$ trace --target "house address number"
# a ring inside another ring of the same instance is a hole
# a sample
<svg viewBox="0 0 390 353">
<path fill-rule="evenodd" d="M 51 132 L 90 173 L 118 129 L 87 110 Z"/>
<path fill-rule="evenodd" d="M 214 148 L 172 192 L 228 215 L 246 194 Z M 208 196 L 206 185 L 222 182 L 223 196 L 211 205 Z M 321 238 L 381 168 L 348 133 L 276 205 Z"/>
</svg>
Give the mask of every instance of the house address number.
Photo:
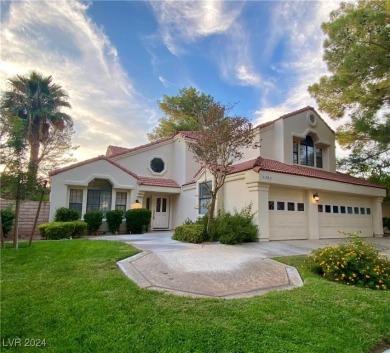
<svg viewBox="0 0 390 353">
<path fill-rule="evenodd" d="M 268 180 L 272 180 L 272 177 L 268 175 L 264 175 L 263 174 L 262 179 Z"/>
</svg>

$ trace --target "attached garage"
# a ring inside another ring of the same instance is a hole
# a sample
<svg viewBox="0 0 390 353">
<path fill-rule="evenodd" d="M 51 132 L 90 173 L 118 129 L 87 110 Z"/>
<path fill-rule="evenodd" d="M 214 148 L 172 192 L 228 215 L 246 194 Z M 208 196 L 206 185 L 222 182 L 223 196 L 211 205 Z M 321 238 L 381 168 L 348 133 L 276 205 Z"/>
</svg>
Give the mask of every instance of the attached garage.
<svg viewBox="0 0 390 353">
<path fill-rule="evenodd" d="M 346 237 L 343 233 L 360 232 L 362 236 L 373 236 L 374 232 L 374 225 L 372 212 L 372 208 L 370 200 L 366 198 L 349 196 L 340 197 L 340 195 L 325 194 L 318 206 L 319 235 L 320 239 Z"/>
<path fill-rule="evenodd" d="M 283 188 L 270 188 L 269 205 L 268 204 L 269 215 L 270 240 L 278 240 L 307 239 L 307 226 L 306 221 L 307 217 L 306 206 L 304 200 L 304 191 L 295 189 Z"/>
</svg>

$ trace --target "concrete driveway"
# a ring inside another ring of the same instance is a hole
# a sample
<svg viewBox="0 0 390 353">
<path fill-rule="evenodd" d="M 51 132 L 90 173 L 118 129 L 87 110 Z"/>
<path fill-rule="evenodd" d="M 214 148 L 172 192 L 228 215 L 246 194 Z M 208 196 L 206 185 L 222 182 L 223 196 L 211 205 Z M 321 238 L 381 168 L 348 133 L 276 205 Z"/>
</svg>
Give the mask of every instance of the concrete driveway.
<svg viewBox="0 0 390 353">
<path fill-rule="evenodd" d="M 304 285 L 298 272 L 295 268 L 282 264 L 271 259 L 276 256 L 305 255 L 317 248 L 338 243 L 341 240 L 301 241 L 280 241 L 253 243 L 231 246 L 213 243 L 193 244 L 177 242 L 171 239 L 172 232 L 154 232 L 136 235 L 100 236 L 92 239 L 121 241 L 130 244 L 143 251 L 136 255 L 118 262 L 119 268 L 133 281 L 143 288 L 168 292 L 195 297 L 235 298 L 240 297 L 247 297 L 264 294 L 272 290 L 280 290 L 291 289 Z M 370 238 L 366 240 L 375 244 L 381 251 L 389 256 L 390 238 Z"/>
</svg>

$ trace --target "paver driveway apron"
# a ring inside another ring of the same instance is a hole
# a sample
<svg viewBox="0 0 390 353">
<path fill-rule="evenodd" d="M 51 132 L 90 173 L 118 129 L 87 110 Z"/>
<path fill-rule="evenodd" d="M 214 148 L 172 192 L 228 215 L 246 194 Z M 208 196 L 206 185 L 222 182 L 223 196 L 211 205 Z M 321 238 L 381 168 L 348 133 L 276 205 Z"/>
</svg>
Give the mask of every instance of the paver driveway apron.
<svg viewBox="0 0 390 353">
<path fill-rule="evenodd" d="M 213 243 L 197 244 L 187 244 L 178 242 L 171 239 L 172 232 L 165 232 L 161 233 L 150 233 L 139 235 L 100 237 L 98 239 L 120 240 L 131 244 L 144 251 L 135 256 L 119 261 L 118 265 L 125 274 L 143 288 L 164 291 L 197 297 L 237 298 L 263 294 L 271 290 L 289 289 L 303 285 L 302 281 L 296 269 L 267 258 L 267 251 L 263 252 L 258 248 L 245 246 L 231 246 Z"/>
</svg>

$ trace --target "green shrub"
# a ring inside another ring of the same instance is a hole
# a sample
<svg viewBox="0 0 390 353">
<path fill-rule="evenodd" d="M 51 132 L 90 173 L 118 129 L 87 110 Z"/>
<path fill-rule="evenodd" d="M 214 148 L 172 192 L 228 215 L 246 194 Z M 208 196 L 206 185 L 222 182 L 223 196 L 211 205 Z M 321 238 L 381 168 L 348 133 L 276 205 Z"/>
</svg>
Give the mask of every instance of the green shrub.
<svg viewBox="0 0 390 353">
<path fill-rule="evenodd" d="M 56 210 L 54 220 L 56 222 L 68 222 L 75 221 L 79 220 L 81 216 L 79 211 L 74 209 L 70 209 L 65 207 L 61 207 Z"/>
<path fill-rule="evenodd" d="M 214 241 L 218 240 L 222 243 L 231 245 L 246 242 L 253 242 L 258 241 L 258 231 L 257 226 L 252 222 L 254 214 L 253 215 L 251 208 L 251 204 L 240 211 L 240 212 L 235 211 L 234 215 L 228 212 L 219 211 L 217 216 L 214 220 L 211 231 L 210 239 Z"/>
<path fill-rule="evenodd" d="M 119 210 L 111 210 L 106 212 L 106 218 L 109 230 L 112 232 L 110 233 L 117 234 L 119 231 L 120 225 L 122 224 L 123 218 L 123 211 Z"/>
<path fill-rule="evenodd" d="M 358 233 L 350 233 L 348 242 L 347 243 L 315 250 L 311 253 L 311 257 L 315 264 L 314 270 L 327 279 L 349 285 L 358 286 L 375 289 L 385 290 L 390 288 L 390 260 L 381 256 L 374 246 L 358 238 Z"/>
<path fill-rule="evenodd" d="M 125 212 L 127 231 L 128 231 L 134 234 L 140 234 L 147 230 L 149 224 L 151 219 L 151 211 L 147 209 L 141 208 L 137 209 L 132 209 Z"/>
<path fill-rule="evenodd" d="M 390 230 L 390 217 L 383 217 L 383 228 L 387 228 L 385 229 Z"/>
<path fill-rule="evenodd" d="M 1 209 L 1 219 L 3 235 L 5 236 L 9 233 L 12 228 L 15 218 L 15 213 L 12 209 L 8 208 L 4 209 Z"/>
<path fill-rule="evenodd" d="M 89 234 L 96 234 L 102 224 L 103 216 L 103 212 L 100 210 L 90 210 L 92 211 L 87 211 L 84 215 L 84 220 L 87 224 L 88 226 L 88 230 Z"/>
<path fill-rule="evenodd" d="M 187 223 L 175 228 L 174 233 L 172 237 L 172 239 L 184 242 L 197 243 L 201 243 L 206 240 L 205 238 L 205 234 L 203 225 L 201 224 L 194 223 L 190 224 Z"/>
<path fill-rule="evenodd" d="M 57 222 L 45 223 L 38 226 L 38 229 L 42 238 L 53 240 L 64 239 L 78 238 L 87 233 L 87 223 L 82 221 L 75 221 L 71 222 Z"/>
</svg>

